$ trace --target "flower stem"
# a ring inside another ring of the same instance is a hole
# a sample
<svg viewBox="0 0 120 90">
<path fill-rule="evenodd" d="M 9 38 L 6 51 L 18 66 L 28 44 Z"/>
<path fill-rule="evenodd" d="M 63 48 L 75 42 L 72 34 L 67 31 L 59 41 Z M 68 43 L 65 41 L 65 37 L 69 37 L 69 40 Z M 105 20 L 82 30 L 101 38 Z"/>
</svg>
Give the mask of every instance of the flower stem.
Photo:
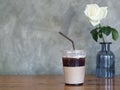
<svg viewBox="0 0 120 90">
<path fill-rule="evenodd" d="M 105 42 L 105 40 L 102 32 L 101 31 L 102 37 L 102 41 Z M 100 30 L 102 26 L 101 25 L 100 23 L 99 25 L 99 30 Z"/>
<path fill-rule="evenodd" d="M 103 36 L 103 35 L 102 33 L 102 39 L 104 43 L 105 41 L 105 40 Z"/>
</svg>

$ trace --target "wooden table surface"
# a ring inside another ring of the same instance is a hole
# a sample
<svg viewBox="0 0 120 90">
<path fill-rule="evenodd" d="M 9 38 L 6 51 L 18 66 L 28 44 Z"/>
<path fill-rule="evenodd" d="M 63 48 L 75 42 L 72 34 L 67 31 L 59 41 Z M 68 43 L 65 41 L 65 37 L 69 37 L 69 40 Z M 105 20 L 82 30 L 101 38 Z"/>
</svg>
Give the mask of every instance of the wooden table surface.
<svg viewBox="0 0 120 90">
<path fill-rule="evenodd" d="M 86 75 L 85 77 L 85 81 L 84 85 L 80 86 L 66 86 L 64 83 L 64 79 L 63 75 L 47 75 L 29 76 L 30 75 L 22 76 L 15 75 L 13 76 L 14 75 L 9 76 L 3 75 L 4 76 L 0 76 L 0 90 L 120 90 L 120 76 L 117 76 L 113 79 L 103 79 L 97 78 L 94 76 Z"/>
</svg>

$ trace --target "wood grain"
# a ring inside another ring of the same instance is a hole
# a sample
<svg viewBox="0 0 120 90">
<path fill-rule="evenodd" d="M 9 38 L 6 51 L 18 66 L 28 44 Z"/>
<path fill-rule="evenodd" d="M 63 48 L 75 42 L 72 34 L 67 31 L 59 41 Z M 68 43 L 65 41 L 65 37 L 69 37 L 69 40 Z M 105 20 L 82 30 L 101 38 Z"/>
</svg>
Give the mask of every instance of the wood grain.
<svg viewBox="0 0 120 90">
<path fill-rule="evenodd" d="M 24 76 L 20 76 L 14 75 L 8 76 L 2 75 L 4 76 L 0 76 L 0 90 L 120 90 L 120 76 L 116 76 L 115 78 L 111 79 L 106 79 L 96 78 L 95 76 L 87 75 L 85 77 L 85 81 L 84 85 L 80 86 L 66 86 L 64 83 L 64 79 L 63 75 L 41 75 L 35 76 L 36 75 L 30 76 L 28 75 Z"/>
</svg>

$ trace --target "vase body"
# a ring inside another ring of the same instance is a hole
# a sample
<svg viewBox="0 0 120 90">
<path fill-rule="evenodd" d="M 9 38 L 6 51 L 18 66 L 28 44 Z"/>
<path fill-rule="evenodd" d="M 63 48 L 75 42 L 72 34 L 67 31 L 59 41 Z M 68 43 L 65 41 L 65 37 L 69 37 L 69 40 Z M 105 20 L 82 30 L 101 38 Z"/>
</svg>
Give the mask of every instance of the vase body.
<svg viewBox="0 0 120 90">
<path fill-rule="evenodd" d="M 114 53 L 110 50 L 110 46 L 111 42 L 102 42 L 100 43 L 101 45 L 101 52 L 100 50 L 97 54 L 96 67 L 96 76 L 102 78 L 113 78 L 115 75 L 115 57 Z"/>
</svg>

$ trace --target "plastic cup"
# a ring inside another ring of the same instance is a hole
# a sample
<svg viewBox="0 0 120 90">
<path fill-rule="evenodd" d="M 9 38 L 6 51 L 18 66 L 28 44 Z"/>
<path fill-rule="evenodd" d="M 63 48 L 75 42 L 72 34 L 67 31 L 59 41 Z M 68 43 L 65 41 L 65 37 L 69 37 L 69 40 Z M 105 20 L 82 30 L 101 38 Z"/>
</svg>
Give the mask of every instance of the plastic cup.
<svg viewBox="0 0 120 90">
<path fill-rule="evenodd" d="M 68 85 L 83 85 L 85 76 L 85 62 L 86 52 L 83 50 L 65 50 L 63 53 L 62 60 L 63 64 L 64 76 L 65 84 Z"/>
</svg>

